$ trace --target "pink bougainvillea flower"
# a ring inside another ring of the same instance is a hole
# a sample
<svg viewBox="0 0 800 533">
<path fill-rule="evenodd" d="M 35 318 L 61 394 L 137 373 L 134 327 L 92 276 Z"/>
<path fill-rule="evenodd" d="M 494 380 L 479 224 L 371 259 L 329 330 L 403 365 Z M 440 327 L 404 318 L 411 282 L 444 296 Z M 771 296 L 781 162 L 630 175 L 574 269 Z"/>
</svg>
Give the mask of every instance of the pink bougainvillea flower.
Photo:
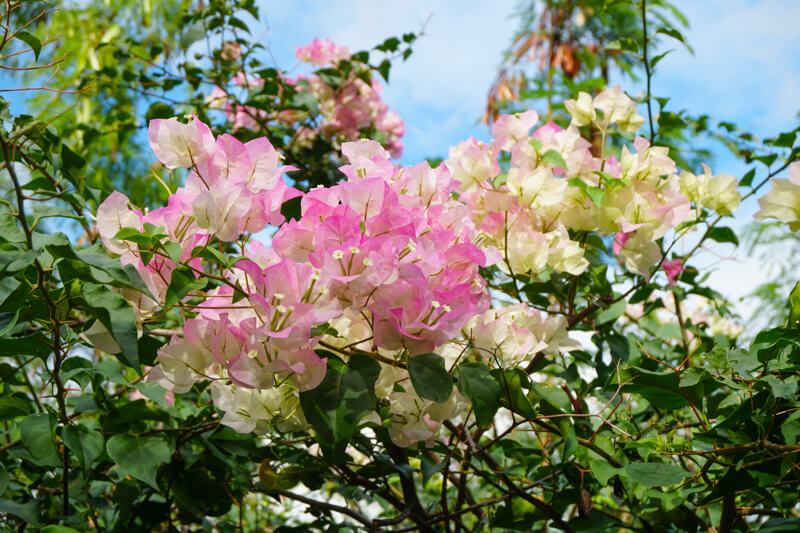
<svg viewBox="0 0 800 533">
<path fill-rule="evenodd" d="M 662 263 L 662 267 L 668 278 L 668 282 L 669 286 L 675 286 L 675 280 L 680 274 L 683 270 L 683 259 L 679 258 L 676 258 L 671 260 L 667 260 Z"/>
<path fill-rule="evenodd" d="M 528 133 L 538 120 L 538 114 L 535 110 L 530 110 L 525 112 L 513 115 L 504 115 L 500 116 L 492 127 L 492 131 L 497 147 L 503 150 L 509 151 L 517 142 L 527 139 Z"/>
<path fill-rule="evenodd" d="M 624 247 L 626 242 L 630 239 L 633 233 L 617 232 L 614 239 L 612 249 L 613 253 L 618 256 Z"/>
<path fill-rule="evenodd" d="M 148 135 L 151 147 L 158 158 L 167 168 L 172 169 L 180 167 L 189 168 L 196 164 L 202 163 L 213 156 L 215 148 L 215 142 L 213 134 L 208 126 L 200 121 L 197 117 L 193 116 L 192 121 L 187 124 L 180 123 L 176 118 L 151 120 L 149 124 Z"/>
</svg>

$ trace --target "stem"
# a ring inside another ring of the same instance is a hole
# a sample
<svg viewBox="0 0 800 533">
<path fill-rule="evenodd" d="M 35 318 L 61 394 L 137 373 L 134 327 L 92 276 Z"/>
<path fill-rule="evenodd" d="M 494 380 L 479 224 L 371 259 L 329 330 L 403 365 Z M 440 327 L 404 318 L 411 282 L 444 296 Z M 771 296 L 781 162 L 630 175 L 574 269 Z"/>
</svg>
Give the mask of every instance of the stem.
<svg viewBox="0 0 800 533">
<path fill-rule="evenodd" d="M 641 11 L 643 30 L 643 58 L 646 76 L 646 99 L 648 114 L 649 127 L 650 133 L 649 140 L 652 146 L 655 137 L 651 103 L 651 79 L 652 75 L 648 61 L 647 50 L 648 39 L 647 34 L 646 9 L 646 0 L 641 0 Z"/>
<path fill-rule="evenodd" d="M 346 507 L 307 497 L 284 490 L 269 490 L 264 492 L 270 495 L 277 495 L 286 497 L 300 502 L 312 507 L 315 507 L 332 511 L 349 516 L 368 528 L 371 528 L 371 522 L 367 519 L 359 514 Z"/>
<path fill-rule="evenodd" d="M 718 532 L 721 533 L 731 533 L 736 517 L 735 492 L 733 492 L 723 496 L 722 503 L 722 510 Z"/>
<path fill-rule="evenodd" d="M 524 303 L 521 297 L 517 283 L 517 280 L 513 269 L 510 263 L 508 252 L 508 213 L 507 210 L 505 214 L 504 233 L 504 260 L 507 267 L 508 267 L 510 276 L 513 282 L 514 291 L 518 301 L 521 303 Z"/>
<path fill-rule="evenodd" d="M 409 513 L 409 518 L 418 526 L 420 533 L 434 533 L 435 531 L 430 525 L 428 514 L 423 507 L 419 499 L 414 481 L 412 477 L 401 471 L 399 475 L 402 489 L 404 502 Z M 403 466 L 409 465 L 405 450 L 397 446 L 388 440 L 384 443 L 387 452 L 395 464 Z"/>
<path fill-rule="evenodd" d="M 676 313 L 677 318 L 681 332 L 682 337 L 682 341 L 684 349 L 687 354 L 689 353 L 689 346 L 687 334 L 685 324 L 682 316 L 682 312 L 679 300 L 677 294 L 674 290 L 672 291 Z"/>
</svg>

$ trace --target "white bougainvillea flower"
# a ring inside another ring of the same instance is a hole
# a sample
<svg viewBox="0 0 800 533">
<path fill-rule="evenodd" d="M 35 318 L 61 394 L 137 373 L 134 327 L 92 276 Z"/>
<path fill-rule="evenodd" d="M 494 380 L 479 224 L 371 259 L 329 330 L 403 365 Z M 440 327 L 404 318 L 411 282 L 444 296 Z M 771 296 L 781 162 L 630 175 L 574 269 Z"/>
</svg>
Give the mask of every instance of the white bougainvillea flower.
<svg viewBox="0 0 800 533">
<path fill-rule="evenodd" d="M 123 254 L 129 251 L 130 243 L 112 238 L 123 228 L 132 228 L 142 231 L 142 213 L 132 209 L 128 197 L 117 191 L 113 191 L 98 208 L 96 217 L 97 229 L 106 248 L 113 253 Z"/>
<path fill-rule="evenodd" d="M 530 110 L 522 113 L 511 115 L 503 115 L 499 117 L 492 127 L 492 133 L 496 142 L 496 146 L 500 149 L 508 151 L 521 140 L 527 139 L 529 131 L 537 122 L 539 117 L 537 111 Z"/>
<path fill-rule="evenodd" d="M 648 282 L 650 277 L 650 268 L 658 262 L 661 258 L 661 253 L 658 245 L 654 242 L 650 236 L 642 232 L 636 232 L 633 236 L 628 239 L 619 254 L 620 259 L 624 261 L 625 267 L 630 271 L 642 275 Z"/>
<path fill-rule="evenodd" d="M 578 126 L 584 126 L 589 124 L 595 120 L 597 116 L 593 104 L 592 98 L 588 93 L 580 92 L 577 99 L 570 99 L 564 102 L 566 108 L 572 117 L 571 124 Z"/>
<path fill-rule="evenodd" d="M 774 218 L 787 223 L 792 231 L 800 230 L 800 162 L 795 162 L 789 166 L 789 179 L 771 179 L 772 189 L 763 197 L 758 200 L 761 209 L 753 216 L 757 219 Z"/>
<path fill-rule="evenodd" d="M 742 197 L 738 190 L 738 181 L 734 176 L 727 174 L 712 176 L 710 168 L 703 163 L 704 174 L 698 176 L 685 171 L 681 173 L 680 178 L 681 192 L 688 198 L 697 205 L 711 209 L 722 215 L 730 215 L 737 209 Z"/>
<path fill-rule="evenodd" d="M 638 130 L 645 121 L 644 117 L 637 114 L 635 110 L 636 103 L 624 93 L 619 86 L 604 89 L 594 100 L 594 108 L 603 112 L 603 127 L 607 127 L 611 124 L 616 123 L 622 131 L 633 132 Z"/>
</svg>

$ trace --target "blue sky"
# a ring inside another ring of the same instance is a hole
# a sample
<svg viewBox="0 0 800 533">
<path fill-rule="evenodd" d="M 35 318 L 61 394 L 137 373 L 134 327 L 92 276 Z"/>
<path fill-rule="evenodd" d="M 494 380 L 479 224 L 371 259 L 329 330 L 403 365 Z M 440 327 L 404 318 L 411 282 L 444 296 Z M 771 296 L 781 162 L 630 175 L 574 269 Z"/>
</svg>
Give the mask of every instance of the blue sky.
<svg viewBox="0 0 800 533">
<path fill-rule="evenodd" d="M 269 27 L 262 37 L 281 68 L 295 68 L 294 48 L 316 37 L 327 37 L 354 50 L 372 47 L 387 37 L 418 30 L 429 17 L 424 36 L 414 45 L 414 53 L 407 62 L 394 65 L 384 97 L 406 122 L 404 163 L 413 164 L 428 156 L 446 156 L 449 147 L 471 135 L 488 140 L 489 130 L 478 123 L 488 91 L 504 51 L 519 25 L 513 14 L 518 3 L 511 0 L 498 0 L 490 4 L 476 1 L 412 0 L 391 3 L 362 0 L 338 0 L 334 2 L 260 0 Z M 696 54 L 665 41 L 666 48 L 676 48 L 658 66 L 651 89 L 656 96 L 671 96 L 669 109 L 686 109 L 693 115 L 705 113 L 718 120 L 730 121 L 764 138 L 797 126 L 800 107 L 800 30 L 800 0 L 672 0 L 689 18 L 691 28 L 684 33 Z M 741 251 L 733 257 L 731 245 L 698 256 L 694 265 L 716 269 L 709 283 L 735 301 L 751 291 L 764 276 L 764 267 Z M 713 172 L 742 176 L 749 168 L 723 150 L 717 150 L 711 165 Z M 753 198 L 741 206 L 733 225 L 737 230 L 750 221 L 758 206 Z M 626 84 L 623 89 L 635 96 L 642 88 Z M 736 307 L 742 316 L 749 316 L 749 308 L 740 302 Z"/>
<path fill-rule="evenodd" d="M 358 0 L 280 2 L 273 0 L 261 0 L 262 13 L 269 26 L 261 38 L 282 68 L 294 68 L 294 47 L 317 37 L 327 37 L 354 50 L 370 47 L 389 36 L 418 30 L 426 19 L 425 36 L 416 43 L 409 62 L 395 64 L 384 98 L 406 121 L 408 132 L 404 140 L 407 147 L 404 162 L 413 163 L 426 156 L 445 154 L 449 146 L 470 135 L 488 138 L 488 129 L 477 124 L 486 96 L 505 48 L 519 25 L 513 14 L 517 2 L 510 0 L 497 0 L 487 9 L 487 2 L 413 0 L 389 3 Z M 706 112 L 715 118 L 734 121 L 745 129 L 765 135 L 793 126 L 800 103 L 800 62 L 796 58 L 800 37 L 796 22 L 800 19 L 800 3 L 795 0 L 709 0 L 699 1 L 677 0 L 673 1 L 688 17 L 692 26 L 686 34 L 695 51 L 694 57 L 677 45 L 667 47 L 676 49 L 659 64 L 653 84 L 654 95 L 670 95 L 672 109 L 686 108 L 693 113 Z M 626 86 L 628 92 L 635 95 L 640 87 Z"/>
</svg>

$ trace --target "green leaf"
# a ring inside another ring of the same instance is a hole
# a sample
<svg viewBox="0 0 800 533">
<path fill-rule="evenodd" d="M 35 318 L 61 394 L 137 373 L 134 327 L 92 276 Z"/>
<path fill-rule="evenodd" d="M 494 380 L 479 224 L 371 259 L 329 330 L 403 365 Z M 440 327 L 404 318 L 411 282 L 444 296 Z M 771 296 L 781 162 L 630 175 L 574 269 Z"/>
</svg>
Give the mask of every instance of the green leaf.
<svg viewBox="0 0 800 533">
<path fill-rule="evenodd" d="M 195 516 L 198 521 L 202 521 L 203 517 L 210 516 L 221 516 L 230 510 L 232 503 L 232 495 L 228 487 L 230 483 L 229 474 L 222 469 L 217 468 L 211 469 L 198 464 L 177 473 L 171 481 L 171 486 L 176 501 L 182 515 L 186 514 Z M 300 481 L 299 476 L 291 470 L 295 467 L 288 467 L 281 472 L 281 479 L 275 488 L 289 490 Z"/>
<path fill-rule="evenodd" d="M 778 157 L 777 153 L 770 154 L 761 156 L 757 156 L 750 158 L 760 162 L 769 168 L 773 164 Z"/>
<path fill-rule="evenodd" d="M 203 277 L 196 277 L 193 271 L 188 267 L 180 267 L 172 272 L 172 276 L 165 297 L 165 307 L 169 307 L 178 303 L 190 293 L 195 290 L 201 290 L 207 286 L 207 279 Z"/>
<path fill-rule="evenodd" d="M 619 474 L 621 469 L 616 468 L 611 465 L 605 460 L 599 460 L 591 459 L 590 462 L 592 473 L 601 485 L 606 485 L 609 479 L 615 475 Z"/>
<path fill-rule="evenodd" d="M 692 48 L 686 41 L 681 32 L 674 28 L 668 27 L 661 27 L 656 30 L 656 33 L 660 33 L 671 37 L 677 40 L 683 44 L 691 53 L 694 53 Z"/>
<path fill-rule="evenodd" d="M 714 227 L 709 230 L 708 234 L 708 238 L 720 243 L 731 243 L 738 247 L 739 241 L 735 233 L 731 228 L 727 227 Z"/>
<path fill-rule="evenodd" d="M 23 31 L 19 31 L 14 34 L 14 36 L 29 45 L 34 53 L 35 60 L 37 61 L 41 50 L 41 41 L 35 36 L 27 32 Z"/>
<path fill-rule="evenodd" d="M 552 164 L 559 167 L 565 171 L 567 171 L 567 165 L 561 153 L 553 149 L 550 149 L 542 155 L 541 160 L 543 162 Z"/>
<path fill-rule="evenodd" d="M 623 299 L 600 311 L 597 316 L 596 321 L 597 326 L 610 322 L 612 322 L 621 316 L 625 311 L 627 302 Z"/>
<path fill-rule="evenodd" d="M 607 340 L 610 352 L 614 361 L 625 361 L 629 358 L 631 350 L 631 343 L 628 338 L 622 335 L 614 333 L 610 335 Z"/>
<path fill-rule="evenodd" d="M 773 374 L 762 377 L 760 381 L 766 382 L 771 388 L 774 397 L 792 400 L 797 395 L 798 385 L 798 380 L 796 376 L 789 377 L 784 380 L 782 380 Z"/>
<path fill-rule="evenodd" d="M 540 153 L 543 148 L 543 144 L 540 140 L 533 138 L 529 139 L 529 144 L 533 147 L 537 154 Z"/>
<path fill-rule="evenodd" d="M 311 331 L 311 337 L 315 337 L 325 335 L 336 337 L 340 337 L 339 332 L 328 323 L 326 322 L 317 326 L 312 326 Z"/>
<path fill-rule="evenodd" d="M 81 156 L 75 152 L 68 146 L 65 144 L 61 144 L 61 156 L 63 164 L 63 168 L 66 170 L 78 170 L 82 168 L 86 165 L 86 160 Z"/>
<path fill-rule="evenodd" d="M 0 272 L 11 273 L 15 273 L 23 270 L 30 266 L 38 256 L 42 250 L 0 250 Z"/>
<path fill-rule="evenodd" d="M 421 460 L 422 482 L 424 487 L 430 478 L 435 474 L 442 470 L 447 463 L 448 462 L 443 460 L 438 463 L 434 462 L 428 455 L 422 455 Z"/>
<path fill-rule="evenodd" d="M 36 333 L 23 337 L 6 338 L 0 339 L 0 356 L 5 355 L 33 355 L 42 358 L 46 358 L 52 353 L 52 349 L 48 344 L 48 338 L 40 333 Z"/>
<path fill-rule="evenodd" d="M 39 533 L 79 533 L 79 531 L 70 527 L 59 525 L 48 525 L 41 529 Z"/>
<path fill-rule="evenodd" d="M 570 399 L 563 390 L 555 386 L 550 386 L 543 384 L 535 383 L 531 383 L 531 389 L 534 396 L 539 398 L 551 406 L 569 413 L 572 406 Z"/>
<path fill-rule="evenodd" d="M 3 277 L 0 281 L 0 305 L 2 305 L 6 300 L 20 285 L 19 281 L 12 277 Z"/>
<path fill-rule="evenodd" d="M 233 27 L 237 28 L 249 33 L 249 29 L 245 22 L 231 15 L 228 20 L 228 24 Z"/>
<path fill-rule="evenodd" d="M 25 234 L 19 226 L 18 228 L 19 220 L 15 217 L 9 216 L 0 217 L 0 239 L 6 242 L 13 243 L 23 243 L 27 240 Z M 2 264 L 0 261 L 0 271 Z"/>
<path fill-rule="evenodd" d="M 122 472 L 144 482 L 158 490 L 156 475 L 159 466 L 169 461 L 171 457 L 171 452 L 166 442 L 159 437 L 151 436 L 142 437 L 123 434 L 111 437 L 106 444 L 106 451 L 111 458 L 119 467 Z"/>
<path fill-rule="evenodd" d="M 445 369 L 445 362 L 441 355 L 433 353 L 429 353 L 409 357 L 408 368 L 411 381 L 418 395 L 423 398 L 437 402 L 445 402 L 450 396 L 453 385 L 453 376 Z"/>
<path fill-rule="evenodd" d="M 191 257 L 200 257 L 207 260 L 225 267 L 228 265 L 228 261 L 224 255 L 219 251 L 216 248 L 204 246 L 197 246 L 192 250 Z M 298 219 L 299 217 L 299 210 L 298 212 Z"/>
<path fill-rule="evenodd" d="M 795 533 L 800 530 L 800 519 L 796 518 L 773 518 L 764 523 L 757 531 L 759 533 Z"/>
<path fill-rule="evenodd" d="M 319 351 L 321 355 L 327 356 L 327 372 L 322 382 L 314 389 L 300 393 L 300 403 L 306 418 L 316 432 L 316 438 L 326 458 L 335 463 L 344 462 L 346 445 L 358 429 L 358 424 L 363 417 L 375 408 L 377 401 L 374 390 L 374 386 L 380 372 L 380 364 L 370 356 L 363 354 L 352 354 L 346 364 L 330 352 Z"/>
<path fill-rule="evenodd" d="M 194 43 L 204 38 L 206 34 L 206 29 L 202 23 L 196 23 L 189 26 L 180 38 L 180 44 L 181 48 L 186 49 L 190 47 Z"/>
<path fill-rule="evenodd" d="M 389 75 L 391 67 L 391 63 L 388 59 L 384 59 L 376 68 L 383 78 L 388 84 L 389 81 Z"/>
<path fill-rule="evenodd" d="M 105 286 L 89 283 L 84 283 L 81 289 L 84 302 L 96 315 L 101 322 L 112 335 L 122 350 L 121 355 L 123 361 L 133 368 L 141 375 L 138 351 L 138 334 L 136 326 L 136 318 L 134 313 L 122 296 Z"/>
<path fill-rule="evenodd" d="M 656 66 L 663 58 L 674 50 L 671 49 L 655 56 L 651 59 L 650 64 L 651 70 L 656 68 Z M 660 107 L 662 108 L 665 106 L 661 105 Z"/>
<path fill-rule="evenodd" d="M 9 483 L 9 475 L 5 467 L 0 463 L 0 496 L 2 496 L 7 488 Z"/>
<path fill-rule="evenodd" d="M 101 270 L 112 278 L 112 285 L 118 287 L 125 287 L 135 289 L 154 299 L 155 299 L 136 270 L 132 265 L 128 265 L 122 266 L 118 259 L 109 256 L 99 243 L 84 249 L 78 250 L 75 254 L 78 259 L 93 267 Z"/>
<path fill-rule="evenodd" d="M 176 116 L 174 108 L 168 104 L 158 101 L 151 104 L 145 114 L 145 122 L 148 123 L 154 119 L 168 119 Z"/>
<path fill-rule="evenodd" d="M 65 444 L 77 459 L 80 465 L 82 470 L 86 471 L 102 453 L 104 448 L 104 442 L 103 435 L 98 431 L 87 428 L 81 425 L 70 425 L 63 428 L 62 433 L 62 438 Z"/>
<path fill-rule="evenodd" d="M 458 371 L 459 380 L 458 385 L 459 391 L 467 397 L 472 403 L 478 425 L 485 426 L 490 424 L 499 406 L 500 386 L 490 373 L 488 366 L 481 362 L 468 362 L 460 365 Z"/>
<path fill-rule="evenodd" d="M 679 387 L 679 380 L 676 372 L 661 373 L 653 372 L 635 367 L 631 367 L 635 372 L 633 382 L 623 387 L 623 391 L 640 394 L 649 402 L 661 409 L 677 409 L 685 406 L 687 402 Z"/>
<path fill-rule="evenodd" d="M 32 411 L 31 407 L 27 401 L 17 396 L 4 396 L 0 398 L 0 421 L 4 421 L 25 415 L 30 414 Z"/>
<path fill-rule="evenodd" d="M 697 367 L 691 367 L 681 372 L 679 386 L 683 388 L 691 387 L 699 383 L 709 376 L 708 372 L 705 369 Z"/>
<path fill-rule="evenodd" d="M 774 140 L 770 143 L 778 147 L 788 148 L 792 148 L 794 144 L 797 135 L 797 131 L 791 131 L 782 133 Z"/>
<path fill-rule="evenodd" d="M 606 192 L 598 187 L 591 186 L 580 178 L 575 177 L 567 180 L 568 186 L 576 187 L 582 190 L 592 201 L 596 206 L 601 206 Z"/>
<path fill-rule="evenodd" d="M 180 264 L 180 259 L 182 251 L 180 244 L 176 242 L 170 241 L 162 245 L 165 251 L 166 251 L 169 257 L 176 265 Z"/>
<path fill-rule="evenodd" d="M 65 208 L 51 205 L 40 204 L 34 206 L 32 210 L 33 218 L 33 222 L 32 226 L 36 227 L 41 219 L 46 218 L 54 218 L 56 217 L 73 219 L 77 220 L 82 218 L 73 211 Z"/>
<path fill-rule="evenodd" d="M 756 172 L 755 168 L 752 168 L 743 176 L 739 183 L 739 185 L 743 187 L 747 187 L 751 186 L 753 180 Z"/>
<path fill-rule="evenodd" d="M 144 396 L 157 404 L 163 409 L 167 409 L 168 407 L 166 399 L 166 394 L 167 390 L 162 386 L 156 383 L 146 383 L 140 382 L 136 387 Z"/>
<path fill-rule="evenodd" d="M 800 282 L 797 282 L 793 288 L 789 296 L 788 305 L 790 313 L 789 314 L 788 327 L 800 327 Z"/>
<path fill-rule="evenodd" d="M 56 467 L 62 464 L 55 442 L 55 418 L 49 413 L 32 414 L 25 418 L 20 425 L 21 438 L 23 446 L 31 455 L 35 464 L 43 466 L 49 466 Z"/>
<path fill-rule="evenodd" d="M 151 245 L 153 240 L 152 237 L 134 228 L 126 227 L 121 229 L 114 235 L 114 239 L 132 242 L 140 246 L 147 246 Z"/>
<path fill-rule="evenodd" d="M 393 36 L 385 39 L 383 43 L 375 47 L 375 49 L 385 52 L 396 52 L 401 42 L 398 38 Z"/>
<path fill-rule="evenodd" d="M 606 49 L 611 50 L 624 50 L 633 52 L 637 52 L 639 47 L 637 41 L 631 38 L 623 38 L 609 42 L 606 46 Z"/>
<path fill-rule="evenodd" d="M 24 504 L 9 500 L 0 499 L 0 512 L 14 515 L 24 520 L 29 526 L 37 527 L 40 525 L 39 520 L 39 511 L 37 501 L 31 501 Z"/>
<path fill-rule="evenodd" d="M 495 380 L 501 387 L 499 401 L 501 405 L 527 418 L 535 418 L 537 413 L 529 398 L 524 394 L 523 387 L 530 389 L 530 381 L 527 375 L 520 369 L 511 369 L 505 371 L 498 369 L 492 371 Z"/>
<path fill-rule="evenodd" d="M 680 482 L 691 474 L 678 466 L 662 463 L 632 463 L 625 466 L 624 470 L 629 478 L 636 483 L 648 487 L 663 487 L 673 485 Z"/>
<path fill-rule="evenodd" d="M 301 197 L 295 197 L 283 203 L 281 207 L 281 213 L 287 220 L 299 220 L 301 216 Z"/>
</svg>

